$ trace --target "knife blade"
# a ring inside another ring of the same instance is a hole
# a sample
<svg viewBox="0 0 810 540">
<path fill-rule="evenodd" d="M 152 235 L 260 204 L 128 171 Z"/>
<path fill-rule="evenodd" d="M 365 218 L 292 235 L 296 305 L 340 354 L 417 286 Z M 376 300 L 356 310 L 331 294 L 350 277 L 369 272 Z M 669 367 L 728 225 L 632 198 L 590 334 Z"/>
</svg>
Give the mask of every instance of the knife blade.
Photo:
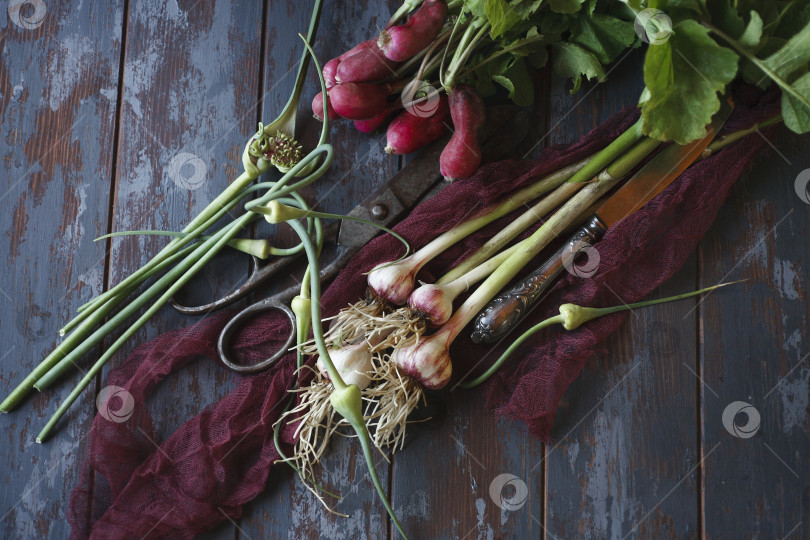
<svg viewBox="0 0 810 540">
<path fill-rule="evenodd" d="M 418 203 L 422 197 L 443 180 L 439 165 L 439 158 L 450 137 L 446 136 L 428 147 L 350 212 L 348 216 L 361 218 L 385 226 L 391 226 Z M 528 131 L 528 116 L 525 111 L 512 107 L 487 109 L 487 114 L 490 121 L 484 136 L 485 143 L 482 151 L 485 162 L 502 158 L 508 151 L 513 149 L 525 138 Z M 337 240 L 338 245 L 350 247 L 359 247 L 365 245 L 381 231 L 373 226 L 355 221 L 342 220 Z"/>
<path fill-rule="evenodd" d="M 683 146 L 672 144 L 660 152 L 635 174 L 591 215 L 583 226 L 552 256 L 509 289 L 495 297 L 475 319 L 471 338 L 474 343 L 492 343 L 501 339 L 519 324 L 563 270 L 567 269 L 576 275 L 582 275 L 574 265 L 575 258 L 590 248 L 602 238 L 609 227 L 641 208 L 678 177 L 698 158 L 720 130 L 731 112 L 733 105 L 729 99 L 722 106 L 708 127 L 706 136 Z"/>
</svg>

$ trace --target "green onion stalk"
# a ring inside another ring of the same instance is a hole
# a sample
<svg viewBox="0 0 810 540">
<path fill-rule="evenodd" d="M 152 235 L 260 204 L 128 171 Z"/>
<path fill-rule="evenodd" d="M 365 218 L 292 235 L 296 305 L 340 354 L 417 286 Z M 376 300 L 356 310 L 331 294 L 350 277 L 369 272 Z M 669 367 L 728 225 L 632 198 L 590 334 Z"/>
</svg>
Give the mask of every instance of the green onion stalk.
<svg viewBox="0 0 810 540">
<path fill-rule="evenodd" d="M 440 389 L 447 385 L 452 374 L 452 366 L 448 348 L 461 331 L 492 298 L 531 260 L 563 230 L 606 193 L 659 145 L 659 141 L 645 137 L 619 157 L 571 198 L 525 241 L 501 263 L 465 301 L 436 333 L 412 345 L 395 350 L 391 359 L 408 374 L 430 389 Z"/>
</svg>

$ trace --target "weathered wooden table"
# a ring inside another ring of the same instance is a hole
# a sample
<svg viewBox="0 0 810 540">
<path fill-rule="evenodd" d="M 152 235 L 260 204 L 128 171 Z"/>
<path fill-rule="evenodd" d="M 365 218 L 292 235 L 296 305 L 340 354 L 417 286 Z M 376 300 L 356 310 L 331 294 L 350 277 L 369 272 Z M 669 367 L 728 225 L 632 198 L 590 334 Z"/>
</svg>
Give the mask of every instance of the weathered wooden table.
<svg viewBox="0 0 810 540">
<path fill-rule="evenodd" d="M 421 431 L 381 474 L 406 529 L 416 538 L 810 538 L 810 446 L 808 312 L 810 205 L 793 190 L 797 175 L 806 168 L 810 141 L 782 131 L 768 142 L 774 150 L 738 182 L 709 233 L 683 269 L 654 295 L 663 296 L 730 279 L 750 280 L 699 302 L 687 301 L 637 311 L 607 343 L 610 353 L 594 359 L 568 392 L 558 414 L 552 447 L 541 444 L 514 422 L 496 419 L 473 391 L 447 393 L 445 420 Z M 273 119 L 289 96 L 309 14 L 309 2 L 274 2 L 125 0 L 62 2 L 13 0 L 0 18 L 0 199 L 2 203 L 0 251 L 6 259 L 0 282 L 0 390 L 5 394 L 58 342 L 57 331 L 77 306 L 140 266 L 164 241 L 152 238 L 92 242 L 107 231 L 148 228 L 176 230 L 239 173 L 241 148 L 260 120 Z M 69 412 L 51 443 L 37 446 L 33 437 L 79 378 L 76 372 L 52 389 L 28 400 L 18 412 L 0 417 L 3 465 L 0 487 L 1 536 L 8 538 L 63 538 L 70 532 L 63 515 L 70 491 L 76 482 L 95 405 L 90 391 Z M 393 534 L 353 443 L 340 442 L 325 461 L 321 481 L 339 488 L 346 497 L 337 506 L 349 519 L 329 515 L 285 467 L 273 469 L 267 489 L 236 523 L 226 521 L 206 538 L 385 538 Z M 636 51 L 618 61 L 607 81 L 570 96 L 563 82 L 540 73 L 532 140 L 538 147 L 573 140 L 637 97 L 640 90 L 640 54 Z M 332 170 L 305 194 L 329 211 L 345 212 L 403 165 L 403 159 L 383 153 L 382 135 L 362 136 L 345 122 L 334 126 L 331 139 L 338 153 Z M 234 386 L 237 376 L 206 360 L 193 363 L 164 383 L 150 405 L 160 440 Z M 398 2 L 327 2 L 315 50 L 326 60 L 377 32 Z M 723 412 L 735 401 L 750 404 L 762 420 L 752 438 L 735 437 L 722 425 Z M 135 336 L 127 350 L 166 330 L 193 322 L 166 308 Z M 490 494 L 493 481 L 503 473 L 517 477 L 501 493 L 508 498 L 524 482 L 529 496 L 520 508 L 500 508 Z M 226 264 L 204 283 L 216 295 L 246 273 L 248 263 Z M 308 113 L 316 79 L 311 75 L 298 120 L 304 144 L 313 145 L 319 128 Z"/>
</svg>

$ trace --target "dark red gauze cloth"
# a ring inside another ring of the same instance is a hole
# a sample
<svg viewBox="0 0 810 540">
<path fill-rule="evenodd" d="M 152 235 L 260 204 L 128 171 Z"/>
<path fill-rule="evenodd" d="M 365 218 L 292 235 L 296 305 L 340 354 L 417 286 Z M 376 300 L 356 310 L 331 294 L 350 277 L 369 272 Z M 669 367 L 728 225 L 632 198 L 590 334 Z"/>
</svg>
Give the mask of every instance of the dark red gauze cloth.
<svg viewBox="0 0 810 540">
<path fill-rule="evenodd" d="M 201 356 L 217 362 L 216 340 L 232 311 L 209 316 L 189 328 L 169 332 L 137 348 L 120 368 L 110 371 L 105 384 L 126 388 L 136 405 L 130 420 L 118 423 L 97 415 L 92 425 L 80 485 L 73 490 L 68 513 L 73 538 L 191 538 L 228 518 L 239 519 L 244 505 L 264 490 L 270 467 L 279 456 L 273 444 L 273 423 L 279 418 L 293 375 L 294 357 L 289 355 L 267 372 L 242 378 L 232 392 L 189 420 L 156 448 L 150 413 L 144 405 L 153 389 L 168 375 Z M 555 314 L 560 303 L 570 302 L 586 306 L 614 306 L 618 294 L 626 303 L 641 300 L 678 270 L 708 229 L 733 184 L 765 143 L 760 136 L 747 137 L 693 166 L 642 209 L 610 228 L 598 247 L 600 261 L 597 274 L 586 280 L 566 274 L 523 327 Z M 557 331 L 541 333 L 520 349 L 478 392 L 483 392 L 489 406 L 501 415 L 524 421 L 533 434 L 547 441 L 559 399 L 604 338 L 619 327 L 625 315 L 617 314 L 595 320 L 572 332 Z M 506 194 L 568 164 L 597 152 L 638 119 L 637 108 L 626 108 L 572 145 L 548 147 L 536 161 L 508 161 L 482 166 L 473 178 L 448 185 L 438 195 L 420 205 L 395 229 L 417 249 L 441 232 L 476 214 Z M 364 296 L 365 272 L 375 265 L 402 255 L 402 245 L 388 234 L 375 239 L 355 256 L 322 296 L 325 317 Z M 235 337 L 235 347 L 244 359 L 259 360 L 280 345 L 290 325 L 280 314 L 272 313 L 257 319 Z M 740 88 L 736 93 L 736 108 L 724 131 L 743 129 L 778 112 L 777 96 Z M 451 348 L 455 377 L 480 373 L 507 345 L 491 350 L 472 344 L 464 331 Z M 474 250 L 512 218 L 512 214 L 471 236 L 430 263 L 419 277 L 429 282 Z M 284 430 L 284 443 L 294 443 L 289 430 Z M 486 352 L 488 361 L 479 362 Z"/>
</svg>

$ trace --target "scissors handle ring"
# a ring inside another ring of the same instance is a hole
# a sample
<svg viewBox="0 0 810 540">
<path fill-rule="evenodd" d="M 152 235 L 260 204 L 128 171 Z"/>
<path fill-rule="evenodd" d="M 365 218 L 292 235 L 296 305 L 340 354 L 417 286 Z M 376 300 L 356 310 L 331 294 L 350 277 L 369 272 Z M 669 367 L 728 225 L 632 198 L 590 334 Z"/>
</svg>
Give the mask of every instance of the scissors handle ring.
<svg viewBox="0 0 810 540">
<path fill-rule="evenodd" d="M 253 374 L 267 369 L 287 354 L 295 339 L 296 319 L 294 313 L 286 303 L 279 301 L 275 298 L 270 298 L 264 301 L 253 304 L 242 310 L 228 322 L 221 332 L 218 341 L 218 351 L 221 361 L 230 369 L 241 374 Z M 256 364 L 246 365 L 237 363 L 230 358 L 228 346 L 231 338 L 238 327 L 245 319 L 259 312 L 271 310 L 276 309 L 284 313 L 291 323 L 291 331 L 284 345 L 270 357 Z"/>
<path fill-rule="evenodd" d="M 248 279 L 238 288 L 221 298 L 212 302 L 198 306 L 184 306 L 172 298 L 170 302 L 172 307 L 179 312 L 188 315 L 202 315 L 231 304 L 257 289 L 262 284 L 298 259 L 301 254 L 292 254 L 277 259 L 269 263 L 261 264 L 257 257 L 252 256 L 252 268 Z"/>
</svg>

